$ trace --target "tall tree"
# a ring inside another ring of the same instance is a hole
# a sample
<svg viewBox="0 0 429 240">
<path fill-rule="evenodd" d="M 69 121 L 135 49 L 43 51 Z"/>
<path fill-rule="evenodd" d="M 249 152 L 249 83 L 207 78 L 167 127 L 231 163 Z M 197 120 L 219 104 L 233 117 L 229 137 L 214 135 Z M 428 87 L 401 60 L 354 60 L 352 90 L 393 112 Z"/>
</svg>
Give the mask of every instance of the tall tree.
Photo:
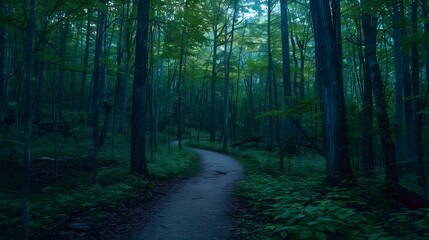
<svg viewBox="0 0 429 240">
<path fill-rule="evenodd" d="M 392 137 L 390 122 L 387 112 L 387 105 L 385 100 L 383 83 L 382 82 L 380 69 L 376 54 L 377 38 L 377 18 L 370 14 L 366 14 L 362 21 L 363 33 L 364 31 L 365 58 L 369 67 L 376 107 L 376 113 L 378 122 L 378 126 L 380 130 L 380 138 L 382 145 L 385 161 L 385 174 L 387 181 L 393 184 L 399 184 L 399 177 L 397 171 L 395 152 L 395 146 Z"/>
<path fill-rule="evenodd" d="M 98 165 L 98 154 L 100 146 L 99 130 L 100 100 L 100 96 L 101 82 L 103 78 L 102 61 L 103 46 L 104 36 L 106 33 L 106 18 L 107 18 L 105 10 L 100 7 L 98 10 L 97 31 L 96 38 L 94 58 L 94 66 L 92 99 L 93 121 L 93 148 L 91 157 L 92 159 L 92 180 L 95 185 L 97 183 Z M 106 2 L 106 0 L 100 0 L 100 2 L 103 6 Z"/>
<path fill-rule="evenodd" d="M 328 179 L 331 184 L 337 184 L 344 180 L 351 180 L 353 177 L 349 153 L 349 148 L 346 125 L 345 106 L 345 102 L 343 86 L 342 71 L 340 62 L 342 58 L 340 48 L 338 33 L 342 29 L 337 19 L 340 17 L 335 14 L 340 14 L 338 1 L 310 1 L 310 9 L 312 17 L 315 37 L 317 77 L 321 88 L 320 94 L 323 102 L 325 133 L 327 156 L 327 167 Z"/>
<path fill-rule="evenodd" d="M 150 4 L 150 0 L 138 0 L 137 26 L 136 39 L 136 49 L 135 66 L 133 86 L 131 125 L 131 173 L 138 174 L 143 174 L 145 178 L 149 177 L 149 171 L 146 162 L 146 142 L 145 135 L 146 131 L 147 91 L 147 84 L 149 72 L 148 69 L 148 57 L 149 53 L 148 44 L 148 36 Z"/>
<path fill-rule="evenodd" d="M 128 86 L 130 75 L 130 64 L 132 52 L 131 53 L 132 37 L 131 39 L 132 32 L 131 28 L 132 26 L 132 20 L 130 17 L 131 8 L 131 4 L 128 0 L 127 4 L 127 8 L 125 16 L 126 20 L 125 27 L 125 52 L 124 77 L 124 81 L 121 82 L 121 98 L 120 102 L 121 104 L 120 108 L 119 127 L 119 132 L 124 134 L 125 126 L 126 108 L 127 104 Z"/>
<path fill-rule="evenodd" d="M 398 134 L 396 136 L 396 160 L 399 162 L 403 160 L 404 147 L 403 126 L 404 120 L 403 97 L 404 89 L 402 65 L 402 56 L 401 43 L 402 41 L 400 23 L 401 14 L 400 12 L 401 8 L 400 3 L 395 3 L 393 6 L 393 12 L 392 16 L 393 30 L 394 52 L 395 66 L 395 124 L 398 130 Z"/>
<path fill-rule="evenodd" d="M 35 33 L 35 0 L 29 0 L 27 7 L 28 14 L 27 25 L 25 48 L 25 93 L 24 112 L 25 116 L 24 123 L 24 143 L 23 174 L 23 186 L 22 209 L 23 238 L 25 240 L 29 239 L 30 204 L 29 206 L 30 198 L 30 171 L 31 149 L 32 112 L 32 105 L 31 107 L 32 99 L 33 63 L 33 41 Z"/>
<path fill-rule="evenodd" d="M 88 69 L 87 71 L 88 66 L 89 54 L 89 48 L 91 28 L 91 20 L 90 22 L 91 11 L 92 10 L 88 9 L 88 18 L 86 22 L 86 27 L 85 29 L 86 31 L 84 57 L 84 63 L 83 61 L 84 67 L 82 73 L 81 85 L 80 94 L 79 111 L 83 111 L 86 97 L 85 92 L 86 81 L 87 75 Z"/>
<path fill-rule="evenodd" d="M 54 120 L 55 122 L 59 120 L 63 120 L 63 104 L 64 86 L 65 74 L 66 76 L 65 66 L 60 66 L 60 68 L 58 74 L 58 87 L 56 99 L 56 106 L 55 108 L 57 112 L 55 113 Z M 70 26 L 70 21 L 68 17 L 65 21 L 63 28 L 60 29 L 59 44 L 60 45 L 59 52 L 59 58 L 61 62 L 61 63 L 65 64 L 65 59 L 67 55 L 67 50 L 68 34 Z"/>
<path fill-rule="evenodd" d="M 0 25 L 0 133 L 1 133 L 3 126 L 3 120 L 5 105 L 5 74 L 4 76 L 5 70 L 5 60 L 4 62 L 5 54 L 5 29 L 3 25 Z M 1 13 L 2 15 L 4 6 L 3 5 L 3 0 L 1 0 L 0 3 L 0 15 Z"/>
<path fill-rule="evenodd" d="M 281 28 L 282 60 L 282 65 L 283 63 L 282 69 L 283 77 L 284 99 L 285 108 L 286 107 L 291 105 L 291 99 L 292 93 L 290 71 L 290 65 L 289 34 L 288 11 L 288 0 L 280 0 L 281 22 Z M 287 116 L 285 120 L 285 132 L 286 136 L 285 137 L 287 142 L 286 145 L 291 146 L 295 141 L 294 137 L 293 120 L 292 118 Z M 302 85 L 302 91 L 304 90 Z M 290 150 L 289 148 L 285 150 Z"/>
<path fill-rule="evenodd" d="M 416 166 L 418 178 L 418 181 L 423 190 L 425 198 L 427 195 L 427 184 L 425 172 L 425 167 L 423 153 L 423 118 L 421 117 L 422 105 L 420 87 L 420 82 L 419 75 L 420 75 L 418 42 L 416 38 L 412 43 L 411 48 L 411 58 L 412 80 L 411 82 L 412 88 L 413 103 L 412 104 L 414 119 L 414 137 L 411 144 L 414 144 L 414 156 L 410 156 L 415 163 L 416 161 Z M 411 20 L 412 18 L 412 33 L 415 37 L 418 33 L 418 12 L 419 4 L 417 0 L 413 0 L 412 3 Z"/>
</svg>

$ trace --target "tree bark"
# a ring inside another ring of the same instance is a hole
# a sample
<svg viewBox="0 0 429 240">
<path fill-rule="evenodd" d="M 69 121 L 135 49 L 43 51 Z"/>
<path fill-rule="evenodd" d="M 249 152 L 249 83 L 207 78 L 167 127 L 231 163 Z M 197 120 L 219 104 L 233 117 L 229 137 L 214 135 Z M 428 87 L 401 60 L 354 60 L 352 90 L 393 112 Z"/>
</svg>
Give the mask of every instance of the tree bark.
<svg viewBox="0 0 429 240">
<path fill-rule="evenodd" d="M 98 9 L 98 16 L 96 40 L 94 58 L 94 65 L 93 84 L 92 99 L 93 121 L 92 125 L 93 129 L 93 148 L 91 157 L 92 163 L 92 180 L 93 184 L 97 184 L 98 166 L 98 154 L 100 146 L 99 128 L 100 108 L 100 96 L 101 82 L 103 78 L 102 74 L 103 74 L 102 64 L 101 62 L 104 37 L 106 27 L 105 24 L 106 13 L 102 9 Z M 107 0 L 100 0 L 100 4 L 105 4 Z"/>
<path fill-rule="evenodd" d="M 62 114 L 63 110 L 63 103 L 64 85 L 64 81 L 66 73 L 65 68 L 65 66 L 60 66 L 58 78 L 58 86 L 56 104 L 56 108 L 57 112 L 55 114 L 55 121 L 62 120 L 63 118 Z M 59 41 L 60 49 L 59 55 L 61 63 L 66 65 L 66 61 L 65 57 L 67 56 L 67 45 L 68 35 L 70 24 L 69 19 L 67 19 L 64 26 L 60 31 Z"/>
<path fill-rule="evenodd" d="M 131 173 L 138 174 L 142 174 L 146 178 L 150 177 L 146 162 L 146 141 L 145 137 L 146 129 L 147 96 L 148 66 L 148 45 L 147 41 L 148 37 L 150 0 L 139 0 L 138 3 L 137 28 L 136 39 L 136 54 L 133 87 L 133 92 L 131 124 Z"/>
<path fill-rule="evenodd" d="M 84 69 L 82 73 L 80 96 L 79 111 L 83 111 L 86 97 L 85 92 L 86 81 L 88 68 L 89 52 L 90 35 L 91 31 L 90 10 L 89 8 L 88 11 L 88 17 L 86 27 L 85 45 L 84 56 Z"/>
<path fill-rule="evenodd" d="M 385 175 L 386 181 L 392 184 L 399 184 L 399 177 L 397 171 L 395 152 L 395 145 L 392 138 L 391 128 L 389 119 L 386 108 L 387 106 L 384 95 L 384 88 L 382 82 L 380 69 L 376 54 L 377 19 L 375 17 L 367 15 L 362 21 L 362 23 L 365 41 L 364 40 L 365 48 L 365 58 L 368 63 L 373 89 L 373 93 L 375 97 L 376 112 L 380 134 L 380 138 L 385 160 Z"/>
<path fill-rule="evenodd" d="M 337 17 L 331 15 L 331 12 L 339 14 L 335 9 L 331 9 L 328 1 L 310 1 L 315 36 L 316 56 L 316 66 L 319 83 L 320 94 L 323 99 L 324 120 L 326 135 L 327 165 L 328 181 L 332 184 L 337 184 L 345 180 L 352 180 L 353 178 L 349 152 L 349 146 L 346 127 L 345 106 L 345 101 L 343 89 L 342 69 L 340 67 L 341 58 L 338 41 L 338 33 L 341 29 L 334 28 Z"/>
<path fill-rule="evenodd" d="M 217 61 L 217 44 L 218 32 L 218 28 L 217 24 L 213 24 L 213 38 L 214 36 L 213 45 L 213 49 L 212 70 L 211 83 L 210 100 L 211 98 L 210 105 L 210 142 L 214 142 L 215 140 L 216 131 L 215 122 L 215 117 L 216 89 Z"/>
<path fill-rule="evenodd" d="M 128 85 L 130 73 L 130 62 L 132 53 L 131 52 L 131 19 L 129 19 L 130 15 L 130 2 L 128 2 L 127 5 L 126 18 L 127 18 L 126 22 L 125 31 L 125 51 L 126 51 L 124 71 L 124 81 L 121 82 L 121 86 L 120 87 L 121 91 L 120 104 L 121 104 L 120 109 L 119 123 L 119 127 L 118 131 L 123 134 L 125 130 L 126 105 L 127 106 Z"/>
<path fill-rule="evenodd" d="M 292 103 L 291 99 L 292 93 L 290 72 L 289 43 L 289 38 L 288 11 L 288 4 L 287 0 L 280 0 L 281 20 L 282 56 L 282 67 L 283 79 L 284 97 L 284 101 L 285 107 L 289 107 Z M 295 133 L 293 121 L 292 117 L 285 117 L 285 131 L 286 145 L 291 146 L 295 143 Z"/>
<path fill-rule="evenodd" d="M 228 146 L 228 131 L 229 109 L 229 94 L 230 70 L 232 51 L 233 44 L 234 38 L 235 26 L 238 10 L 238 0 L 234 0 L 233 13 L 232 19 L 231 34 L 229 45 L 229 49 L 227 47 L 227 25 L 225 22 L 225 58 L 226 56 L 225 62 L 226 60 L 225 67 L 225 75 L 224 96 L 224 111 L 223 134 L 223 149 L 226 149 Z M 226 55 L 227 48 L 230 51 Z"/>
<path fill-rule="evenodd" d="M 403 78 L 401 46 L 402 40 L 400 27 L 400 4 L 398 3 L 393 5 L 393 13 L 392 17 L 393 27 L 394 52 L 395 60 L 395 91 L 396 95 L 395 102 L 395 123 L 397 130 L 398 134 L 396 136 L 396 161 L 399 162 L 404 159 L 404 138 L 403 134 L 404 126 L 403 127 L 404 121 L 404 100 L 403 102 L 404 85 Z"/>
<path fill-rule="evenodd" d="M 32 92 L 33 70 L 33 41 L 35 33 L 35 0 L 29 0 L 28 11 L 28 24 L 26 32 L 25 51 L 25 71 L 26 75 L 25 80 L 25 90 L 24 113 L 25 118 L 24 121 L 24 142 L 23 173 L 23 184 L 22 207 L 22 213 L 23 239 L 26 240 L 30 238 L 29 233 L 30 225 L 29 227 L 30 213 L 30 171 L 31 149 L 32 112 Z"/>
<path fill-rule="evenodd" d="M 6 35 L 4 27 L 0 24 L 0 132 L 1 134 L 3 130 L 4 118 L 4 110 L 6 105 L 5 96 L 5 44 L 5 37 Z M 4 13 L 3 12 L 3 6 L 0 6 L 0 14 Z M 1 4 L 3 4 L 3 1 L 0 1 Z"/>
</svg>

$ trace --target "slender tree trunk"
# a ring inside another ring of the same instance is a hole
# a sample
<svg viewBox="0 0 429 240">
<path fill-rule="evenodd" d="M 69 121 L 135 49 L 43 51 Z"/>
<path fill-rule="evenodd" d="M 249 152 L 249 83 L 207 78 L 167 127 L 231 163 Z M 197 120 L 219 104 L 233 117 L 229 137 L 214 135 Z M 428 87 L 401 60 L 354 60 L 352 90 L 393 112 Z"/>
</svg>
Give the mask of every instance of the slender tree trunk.
<svg viewBox="0 0 429 240">
<path fill-rule="evenodd" d="M 424 25 L 425 41 L 424 40 L 425 56 L 425 73 L 426 71 L 425 77 L 427 88 L 426 92 L 428 95 L 429 91 L 429 23 L 427 20 Z M 427 0 L 422 0 L 422 13 L 424 18 L 427 19 L 429 15 L 429 9 L 428 5 Z M 425 108 L 427 106 L 422 106 L 422 108 Z M 427 101 L 426 99 L 426 103 L 427 105 Z"/>
<path fill-rule="evenodd" d="M 291 96 L 292 98 L 292 88 L 290 68 L 290 59 L 289 34 L 288 11 L 288 0 L 280 0 L 281 22 L 281 27 L 282 61 L 283 84 L 284 98 L 284 102 L 286 108 L 292 104 Z M 295 144 L 295 133 L 293 121 L 292 117 L 287 116 L 285 119 L 285 133 L 286 145 L 292 147 L 285 150 L 289 153 L 293 153 L 291 150 L 293 145 Z"/>
<path fill-rule="evenodd" d="M 60 66 L 58 78 L 58 85 L 57 98 L 56 100 L 57 106 L 56 108 L 57 112 L 55 116 L 56 121 L 64 119 L 63 118 L 62 114 L 63 110 L 63 100 L 64 86 L 65 74 L 66 76 L 65 66 Z M 59 56 L 62 63 L 65 64 L 65 58 L 67 55 L 67 45 L 68 35 L 70 24 L 69 19 L 67 19 L 64 27 L 60 33 L 59 39 L 60 41 L 59 46 L 60 44 L 60 56 Z"/>
<path fill-rule="evenodd" d="M 101 60 L 102 56 L 102 52 L 105 30 L 106 26 L 104 25 L 105 23 L 106 13 L 102 9 L 98 9 L 98 18 L 96 40 L 94 60 L 94 70 L 93 79 L 92 94 L 93 126 L 93 149 L 91 157 L 92 161 L 92 180 L 93 184 L 97 184 L 98 166 L 98 154 L 100 146 L 99 130 L 100 106 L 100 96 L 101 82 L 103 78 L 103 72 Z M 100 0 L 101 4 L 105 4 L 107 0 Z"/>
<path fill-rule="evenodd" d="M 182 123 L 182 104 L 181 87 L 183 79 L 183 72 L 184 58 L 185 52 L 184 54 L 185 49 L 184 42 L 184 30 L 182 33 L 182 39 L 180 51 L 179 70 L 178 81 L 177 86 L 177 90 L 176 90 L 178 98 L 177 105 L 176 105 L 178 129 L 177 128 L 178 141 L 178 145 L 181 150 L 182 146 L 182 132 L 183 128 Z"/>
<path fill-rule="evenodd" d="M 123 82 L 122 66 L 123 50 L 122 44 L 123 36 L 124 15 L 125 7 L 122 7 L 120 19 L 119 34 L 118 39 L 117 56 L 116 63 L 117 61 L 116 77 L 115 90 L 113 108 L 113 114 L 112 133 L 111 154 L 111 158 L 113 161 L 114 157 L 115 138 L 116 132 L 116 122 L 117 116 L 118 100 L 120 96 L 120 90 L 121 82 Z"/>
<path fill-rule="evenodd" d="M 131 49 L 131 20 L 129 19 L 130 15 L 130 2 L 128 2 L 127 5 L 126 18 L 127 18 L 126 22 L 125 31 L 125 51 L 126 51 L 124 71 L 124 79 L 121 83 L 121 97 L 120 101 L 121 107 L 120 105 L 119 127 L 119 132 L 124 134 L 125 128 L 126 108 L 127 104 L 128 86 L 130 71 Z"/>
<path fill-rule="evenodd" d="M 293 84 L 290 85 L 293 85 L 293 90 L 295 97 L 299 98 L 299 90 L 298 92 L 299 86 L 297 82 L 298 76 L 297 68 L 298 70 L 298 59 L 296 55 L 296 42 L 293 35 L 293 32 L 291 31 L 290 37 L 292 48 L 292 55 L 294 64 L 295 72 L 294 70 Z"/>
<path fill-rule="evenodd" d="M 234 40 L 235 24 L 238 11 L 237 7 L 238 1 L 239 0 L 234 0 L 234 6 L 232 19 L 231 26 L 231 35 L 229 45 L 229 49 L 227 47 L 227 23 L 225 23 L 225 58 L 226 56 L 225 63 L 225 74 L 224 97 L 224 112 L 223 133 L 223 149 L 226 149 L 228 146 L 228 137 L 229 105 L 229 99 L 230 71 L 231 60 L 233 43 Z M 227 54 L 227 48 L 229 51 Z"/>
<path fill-rule="evenodd" d="M 401 44 L 402 40 L 400 27 L 400 4 L 398 3 L 393 5 L 393 12 L 392 19 L 394 28 L 393 29 L 394 50 L 395 60 L 395 91 L 396 95 L 395 106 L 395 124 L 398 131 L 396 138 L 396 161 L 401 162 L 404 158 L 404 142 L 403 129 L 404 120 L 403 97 L 404 87 L 403 78 L 402 63 Z"/>
<path fill-rule="evenodd" d="M 268 101 L 268 112 L 272 112 L 274 110 L 273 101 L 273 76 L 274 66 L 272 58 L 271 41 L 271 20 L 272 6 L 272 2 L 273 1 L 269 0 L 267 2 L 268 15 L 267 13 L 268 20 L 267 18 L 267 39 L 268 69 L 267 75 Z M 274 125 L 273 120 L 275 119 L 271 116 L 269 116 L 268 119 L 268 131 L 269 139 L 268 143 L 269 147 L 270 148 L 274 146 L 275 139 L 274 128 L 273 130 Z M 277 131 L 279 130 L 278 128 Z"/>
<path fill-rule="evenodd" d="M 374 149 L 373 126 L 373 104 L 372 89 L 371 72 L 370 67 L 368 61 L 364 61 L 364 79 L 363 102 L 362 139 L 362 160 L 361 164 L 365 172 L 365 176 L 368 177 L 373 176 L 374 172 Z"/>
<path fill-rule="evenodd" d="M 149 171 L 146 162 L 146 142 L 145 135 L 146 131 L 147 93 L 147 84 L 149 72 L 148 71 L 148 42 L 147 44 L 148 37 L 150 0 L 139 0 L 138 3 L 137 28 L 136 43 L 136 50 L 135 69 L 133 87 L 133 97 L 131 123 L 131 173 L 138 174 L 143 174 L 145 178 L 149 177 Z"/>
<path fill-rule="evenodd" d="M 415 131 L 414 133 L 415 137 L 414 144 L 415 142 L 415 152 L 414 161 L 417 163 L 416 166 L 418 178 L 418 182 L 420 186 L 423 190 L 425 198 L 427 197 L 427 184 L 425 172 L 425 167 L 423 153 L 423 118 L 421 117 L 423 108 L 422 107 L 423 101 L 421 101 L 419 81 L 419 56 L 418 45 L 417 40 L 414 40 L 411 47 L 411 52 L 412 84 L 413 104 L 413 108 Z M 418 4 L 419 4 L 417 0 L 412 0 L 412 34 L 417 36 L 418 32 L 417 30 L 418 26 L 417 18 L 418 12 Z"/>
<path fill-rule="evenodd" d="M 154 145 L 155 149 L 157 146 L 157 142 L 159 129 L 160 109 L 160 92 L 160 83 L 162 82 L 163 78 L 163 59 L 161 56 L 161 26 L 158 25 L 158 36 L 157 41 L 158 39 L 157 58 L 158 56 L 157 65 L 157 80 L 155 84 L 156 97 L 155 98 L 155 107 L 154 112 L 155 116 L 154 123 Z"/>
<path fill-rule="evenodd" d="M 245 79 L 245 83 L 247 87 L 247 95 L 249 103 L 250 113 L 251 122 L 250 120 L 251 131 L 252 133 L 256 131 L 255 112 L 254 108 L 253 91 L 253 77 L 251 73 L 249 77 Z"/>
<path fill-rule="evenodd" d="M 42 62 L 39 63 L 39 64 L 37 80 L 37 87 L 35 101 L 36 120 L 38 128 L 38 132 L 37 133 L 40 138 L 41 130 L 41 108 L 43 96 L 43 86 L 44 74 L 44 70 L 45 64 Z"/>
<path fill-rule="evenodd" d="M 5 39 L 6 41 L 5 36 L 6 36 L 4 27 L 0 24 L 0 132 L 1 134 L 3 130 L 4 118 L 4 111 L 6 103 L 5 98 Z M 4 13 L 3 12 L 3 6 L 0 6 L 0 14 Z M 4 4 L 3 1 L 0 1 L 1 5 Z"/>
<path fill-rule="evenodd" d="M 25 71 L 26 75 L 25 80 L 25 89 L 24 114 L 25 118 L 24 123 L 24 143 L 23 174 L 23 185 L 22 208 L 23 239 L 25 240 L 29 239 L 30 204 L 29 206 L 30 198 L 30 171 L 31 149 L 31 140 L 32 118 L 32 110 L 31 106 L 32 98 L 33 62 L 33 41 L 35 33 L 35 0 L 29 0 L 28 11 L 28 24 L 26 33 L 25 52 Z"/>
<path fill-rule="evenodd" d="M 362 21 L 365 41 L 364 40 L 365 48 L 365 58 L 368 63 L 375 99 L 378 124 L 380 131 L 380 138 L 385 160 L 385 177 L 387 182 L 395 185 L 399 183 L 399 177 L 397 171 L 395 152 L 395 145 L 392 138 L 391 128 L 389 119 L 386 108 L 387 106 L 384 95 L 384 88 L 382 82 L 380 69 L 376 55 L 376 51 L 377 19 L 374 17 L 366 15 Z"/>
<path fill-rule="evenodd" d="M 215 140 L 216 131 L 215 122 L 216 122 L 215 118 L 216 111 L 215 113 L 216 93 L 216 86 L 217 56 L 217 40 L 219 36 L 218 35 L 218 28 L 217 24 L 213 24 L 213 34 L 214 38 L 213 43 L 213 52 L 212 67 L 211 86 L 210 97 L 211 95 L 210 108 L 210 142 L 214 142 Z"/>
<path fill-rule="evenodd" d="M 85 92 L 87 74 L 88 68 L 89 52 L 90 34 L 91 32 L 90 9 L 88 9 L 88 19 L 86 25 L 86 33 L 85 42 L 84 61 L 84 69 L 82 73 L 81 87 L 80 92 L 80 96 L 79 111 L 83 111 L 86 97 Z"/>
<path fill-rule="evenodd" d="M 298 38 L 298 42 L 297 40 L 300 56 L 300 74 L 299 93 L 300 91 L 299 98 L 302 100 L 304 100 L 305 94 L 305 89 L 304 85 L 305 81 L 305 51 L 308 41 L 308 39 L 303 39 L 301 42 Z"/>
</svg>

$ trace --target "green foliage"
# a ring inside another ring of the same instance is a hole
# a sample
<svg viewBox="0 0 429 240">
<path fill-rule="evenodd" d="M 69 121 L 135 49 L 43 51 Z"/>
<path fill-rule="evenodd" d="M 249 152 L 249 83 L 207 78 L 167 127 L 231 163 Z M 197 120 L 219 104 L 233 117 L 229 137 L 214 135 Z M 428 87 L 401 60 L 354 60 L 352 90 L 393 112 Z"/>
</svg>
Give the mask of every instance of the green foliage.
<svg viewBox="0 0 429 240">
<path fill-rule="evenodd" d="M 297 156 L 289 158 L 290 169 L 283 173 L 278 171 L 278 164 L 276 156 L 272 153 L 257 150 L 239 151 L 232 148 L 225 151 L 239 160 L 244 166 L 247 174 L 238 187 L 237 193 L 248 205 L 250 212 L 241 219 L 241 232 L 244 239 L 381 239 L 421 239 L 429 235 L 429 209 L 422 209 L 414 211 L 403 209 L 393 212 L 386 202 L 390 202 L 383 196 L 376 193 L 380 192 L 377 187 L 380 183 L 375 181 L 372 183 L 377 189 L 371 191 L 365 183 L 369 180 L 361 180 L 362 184 L 352 188 L 333 188 L 326 185 L 324 181 L 325 171 L 325 163 L 323 159 L 312 156 Z M 194 142 L 193 145 L 218 151 L 222 151 L 221 145 L 198 142 Z"/>
<path fill-rule="evenodd" d="M 175 149 L 178 147 L 174 145 L 170 147 L 174 149 L 172 153 L 168 153 L 168 150 L 165 145 L 157 154 L 154 161 L 147 164 L 151 173 L 158 178 L 163 179 L 170 178 L 176 176 L 183 176 L 191 174 L 196 172 L 200 167 L 197 155 L 191 150 L 186 148 L 182 149 Z"/>
<path fill-rule="evenodd" d="M 129 150 L 129 143 L 125 140 L 123 135 L 119 134 L 115 137 L 125 145 L 117 144 L 115 151 L 115 161 L 110 161 L 110 149 L 103 148 L 99 155 L 101 164 L 106 166 L 101 167 L 98 172 L 98 185 L 91 185 L 90 172 L 85 169 L 72 171 L 73 175 L 63 176 L 55 186 L 52 181 L 40 189 L 34 189 L 31 198 L 31 228 L 34 233 L 47 232 L 55 224 L 73 214 L 80 214 L 91 223 L 95 224 L 127 202 L 128 199 L 136 196 L 140 193 L 154 187 L 157 180 L 185 176 L 200 170 L 197 155 L 189 149 L 179 149 L 172 144 L 170 154 L 166 145 L 160 145 L 154 155 L 154 159 L 148 164 L 154 180 L 148 181 L 137 175 L 129 174 L 129 151 L 124 151 L 123 147 Z M 1 234 L 5 236 L 13 236 L 14 232 L 19 232 L 21 220 L 21 208 L 20 193 L 10 190 L 0 192 L 0 229 L 9 229 Z M 35 156 L 54 156 L 51 134 L 46 134 L 35 143 Z M 67 138 L 60 156 L 67 156 L 77 158 L 70 163 L 72 167 L 83 153 L 83 149 L 90 146 L 76 148 L 71 137 Z M 1 189 L 9 189 L 5 184 L 19 182 L 19 179 L 8 180 L 1 178 Z M 79 133 L 83 136 L 87 131 Z M 111 135 L 107 135 L 108 140 Z"/>
</svg>

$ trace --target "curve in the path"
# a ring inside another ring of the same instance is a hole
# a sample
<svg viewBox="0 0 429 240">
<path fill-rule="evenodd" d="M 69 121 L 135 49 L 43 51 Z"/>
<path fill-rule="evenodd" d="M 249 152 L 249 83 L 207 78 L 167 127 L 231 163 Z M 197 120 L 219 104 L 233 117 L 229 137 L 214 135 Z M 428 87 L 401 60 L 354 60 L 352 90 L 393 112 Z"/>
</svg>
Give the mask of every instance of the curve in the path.
<svg viewBox="0 0 429 240">
<path fill-rule="evenodd" d="M 235 184 L 242 176 L 243 170 L 239 163 L 230 157 L 222 154 L 204 150 L 194 149 L 199 154 L 203 167 L 203 171 L 199 174 L 180 183 L 177 188 L 168 193 L 156 206 L 155 213 L 147 225 L 139 227 L 128 239 L 135 240 L 199 240 L 204 239 L 215 240 L 234 239 L 231 227 L 233 226 L 233 219 L 229 213 L 231 206 L 231 199 Z"/>
</svg>

